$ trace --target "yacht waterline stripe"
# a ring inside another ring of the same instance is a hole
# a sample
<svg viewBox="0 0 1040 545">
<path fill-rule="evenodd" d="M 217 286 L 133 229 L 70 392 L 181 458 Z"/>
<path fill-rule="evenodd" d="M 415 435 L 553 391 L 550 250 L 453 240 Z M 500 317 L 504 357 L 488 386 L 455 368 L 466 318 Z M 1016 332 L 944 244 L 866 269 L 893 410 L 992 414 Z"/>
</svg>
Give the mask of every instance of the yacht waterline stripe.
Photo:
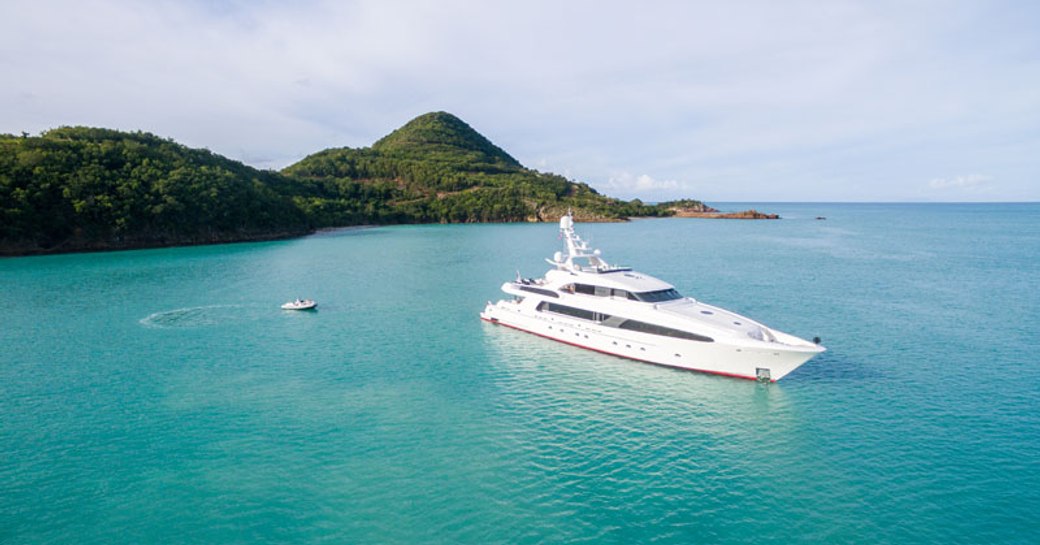
<svg viewBox="0 0 1040 545">
<path fill-rule="evenodd" d="M 612 352 L 592 347 L 546 335 L 497 320 L 481 317 L 481 320 L 492 324 L 505 326 L 513 329 L 572 346 L 626 359 L 673 369 L 703 373 L 757 381 L 757 377 L 739 374 L 670 365 Z M 774 378 L 771 382 L 776 382 Z"/>
</svg>

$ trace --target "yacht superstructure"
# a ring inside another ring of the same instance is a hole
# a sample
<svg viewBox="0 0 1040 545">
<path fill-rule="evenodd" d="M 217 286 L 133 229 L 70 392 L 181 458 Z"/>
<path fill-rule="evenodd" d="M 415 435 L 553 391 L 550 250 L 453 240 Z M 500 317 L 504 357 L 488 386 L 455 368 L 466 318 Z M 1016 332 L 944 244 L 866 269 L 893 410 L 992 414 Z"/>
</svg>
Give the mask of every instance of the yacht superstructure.
<svg viewBox="0 0 1040 545">
<path fill-rule="evenodd" d="M 560 230 L 566 244 L 566 252 L 558 252 L 547 262 L 554 267 L 539 279 L 518 278 L 502 285 L 502 290 L 514 298 L 487 304 L 481 315 L 482 319 L 576 346 L 640 361 L 666 366 L 750 379 L 777 381 L 825 349 L 817 344 L 770 328 L 742 315 L 683 296 L 669 283 L 629 268 L 610 265 L 575 232 L 572 214 L 560 219 Z"/>
</svg>

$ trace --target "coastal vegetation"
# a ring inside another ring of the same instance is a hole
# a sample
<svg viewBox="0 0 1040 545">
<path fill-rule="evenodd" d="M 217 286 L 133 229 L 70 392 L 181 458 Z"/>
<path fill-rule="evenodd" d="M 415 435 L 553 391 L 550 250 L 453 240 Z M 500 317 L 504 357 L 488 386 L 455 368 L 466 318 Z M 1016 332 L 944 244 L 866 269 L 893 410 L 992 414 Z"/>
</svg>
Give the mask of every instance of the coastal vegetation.
<svg viewBox="0 0 1040 545">
<path fill-rule="evenodd" d="M 203 149 L 194 149 L 149 133 L 84 127 L 62 127 L 37 135 L 0 135 L 0 255 L 110 249 L 266 239 L 301 235 L 319 228 L 364 224 L 553 221 L 571 208 L 580 221 L 622 221 L 629 217 L 666 216 L 675 214 L 674 202 L 651 205 L 604 196 L 586 184 L 527 168 L 457 117 L 442 111 L 420 116 L 366 148 L 335 148 L 317 152 L 279 172 L 257 169 Z"/>
</svg>

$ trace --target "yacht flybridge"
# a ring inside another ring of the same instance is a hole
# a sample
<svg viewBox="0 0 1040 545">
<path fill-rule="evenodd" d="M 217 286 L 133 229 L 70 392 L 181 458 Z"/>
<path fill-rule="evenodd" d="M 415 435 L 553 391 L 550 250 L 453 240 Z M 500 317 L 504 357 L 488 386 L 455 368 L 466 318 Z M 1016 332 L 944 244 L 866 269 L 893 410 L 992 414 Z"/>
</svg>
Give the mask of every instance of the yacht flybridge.
<svg viewBox="0 0 1040 545">
<path fill-rule="evenodd" d="M 774 381 L 780 379 L 825 349 L 817 344 L 773 329 L 741 315 L 683 296 L 670 284 L 627 267 L 610 265 L 575 232 L 572 214 L 560 219 L 560 231 L 566 243 L 566 252 L 557 252 L 548 262 L 554 267 L 539 279 L 518 278 L 502 285 L 502 290 L 514 298 L 486 304 L 481 319 L 584 348 L 654 364 L 743 378 Z"/>
</svg>

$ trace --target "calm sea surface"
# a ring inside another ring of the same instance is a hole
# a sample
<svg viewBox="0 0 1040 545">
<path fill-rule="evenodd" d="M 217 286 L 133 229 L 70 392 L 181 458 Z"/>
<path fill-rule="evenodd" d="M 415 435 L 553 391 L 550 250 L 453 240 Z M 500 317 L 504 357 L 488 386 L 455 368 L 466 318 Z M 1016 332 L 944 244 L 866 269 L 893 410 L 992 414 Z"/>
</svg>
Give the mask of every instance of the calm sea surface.
<svg viewBox="0 0 1040 545">
<path fill-rule="evenodd" d="M 581 224 L 578 229 L 613 261 L 662 277 L 688 295 L 740 312 L 801 337 L 821 336 L 829 350 L 777 384 L 765 384 L 654 367 L 566 346 L 478 320 L 484 301 L 502 297 L 497 286 L 516 275 L 539 276 L 560 244 L 555 225 L 406 226 L 349 230 L 278 242 L 0 260 L 0 544 L 237 543 L 986 543 L 1039 543 L 1040 527 L 1040 205 L 894 205 L 762 204 L 756 208 L 781 213 L 782 221 L 640 220 L 625 224 Z M 299 295 L 320 301 L 317 313 L 284 313 L 277 306 Z"/>
</svg>

